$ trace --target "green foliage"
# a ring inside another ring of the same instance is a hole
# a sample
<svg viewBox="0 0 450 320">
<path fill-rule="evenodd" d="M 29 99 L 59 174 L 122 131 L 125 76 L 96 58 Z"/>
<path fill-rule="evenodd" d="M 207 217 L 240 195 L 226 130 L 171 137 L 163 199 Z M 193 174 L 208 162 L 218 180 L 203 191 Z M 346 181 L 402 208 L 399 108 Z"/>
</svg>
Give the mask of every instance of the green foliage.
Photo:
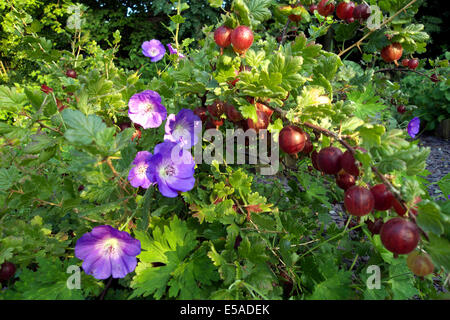
<svg viewBox="0 0 450 320">
<path fill-rule="evenodd" d="M 369 116 L 373 116 L 377 113 L 382 111 L 386 107 L 380 103 L 380 97 L 376 96 L 373 86 L 369 84 L 365 88 L 364 92 L 355 91 L 351 92 L 347 97 L 351 102 L 353 108 L 355 108 L 354 113 L 356 116 L 365 121 Z"/>
<path fill-rule="evenodd" d="M 95 226 L 108 225 L 128 232 L 142 243 L 137 268 L 106 293 L 105 299 L 392 299 L 431 298 L 434 292 L 430 276 L 423 280 L 415 278 L 407 267 L 405 257 L 396 258 L 369 232 L 365 222 L 375 217 L 386 220 L 396 215 L 392 211 L 372 213 L 353 226 L 346 212 L 336 212 L 336 202 L 342 202 L 344 192 L 336 186 L 334 177 L 308 170 L 312 164 L 309 156 L 299 154 L 297 158 L 281 153 L 279 172 L 273 176 L 261 175 L 261 165 L 236 165 L 215 160 L 212 164 L 198 163 L 195 169 L 195 188 L 174 198 L 164 198 L 155 185 L 147 189 L 133 188 L 126 179 L 138 151 L 151 151 L 163 140 L 164 127 L 138 131 L 128 118 L 128 101 L 135 93 L 150 89 L 159 92 L 169 115 L 184 108 L 206 107 L 216 100 L 226 101 L 241 111 L 243 118 L 257 120 L 256 101 L 274 109 L 269 129 L 272 135 L 292 121 L 309 133 L 316 151 L 345 139 L 350 146 L 362 146 L 367 152 L 356 152 L 355 156 L 362 164 L 359 184 L 373 185 L 381 182 L 372 167 L 378 168 L 410 209 L 416 196 L 422 196 L 416 221 L 424 233 L 419 246 L 430 254 L 436 267 L 435 276 L 444 279 L 449 271 L 449 204 L 426 197 L 425 170 L 429 150 L 408 139 L 402 121 L 393 121 L 389 111 L 390 102 L 383 91 L 395 93 L 395 100 L 408 99 L 398 85 L 375 70 L 376 53 L 386 42 L 388 32 L 405 43 L 407 52 L 422 52 L 427 38 L 420 24 L 411 22 L 418 6 L 408 10 L 382 29 L 372 33 L 364 47 L 363 64 L 350 61 L 341 54 L 333 52 L 331 45 L 314 43 L 332 29 L 339 44 L 371 31 L 367 28 L 304 12 L 301 8 L 291 9 L 292 13 L 301 14 L 303 21 L 294 32 L 287 26 L 284 43 L 277 44 L 276 37 L 285 26 L 288 15 L 275 9 L 272 0 L 209 1 L 210 7 L 191 1 L 128 2 L 131 10 L 113 1 L 83 1 L 83 5 L 72 6 L 69 1 L 43 3 L 31 0 L 14 0 L 13 7 L 1 4 L 2 22 L 0 53 L 19 53 L 5 61 L 12 70 L 1 77 L 5 85 L 0 86 L 0 145 L 0 263 L 11 261 L 17 265 L 16 275 L 6 283 L 0 299 L 96 299 L 103 291 L 105 284 L 82 272 L 82 290 L 68 290 L 68 266 L 81 266 L 82 262 L 74 257 L 76 241 Z M 213 27 L 205 24 L 250 25 L 256 38 L 245 54 L 236 54 L 232 48 L 219 49 L 213 39 Z M 166 55 L 160 62 L 153 63 L 141 54 L 140 43 L 153 38 L 177 45 L 186 58 Z M 367 287 L 369 265 L 379 266 L 381 274 L 380 290 L 372 290 Z M 391 15 L 404 6 L 404 0 L 377 1 L 384 15 Z M 432 62 L 443 78 L 447 66 L 442 59 Z M 448 177 L 438 183 L 443 193 L 448 194 Z M 224 115 L 222 132 L 234 126 Z M 69 68 L 77 72 L 77 78 L 65 76 Z M 445 93 L 444 81 L 432 87 Z M 40 88 L 43 82 L 53 89 L 49 94 Z M 202 141 L 202 149 L 209 149 L 209 143 Z M 405 78 L 402 85 L 416 82 Z"/>
<path fill-rule="evenodd" d="M 439 123 L 443 120 L 450 118 L 450 89 L 448 84 L 448 80 L 450 69 L 448 65 L 448 60 L 447 58 L 443 60 L 438 59 L 435 61 L 431 61 L 437 70 L 432 72 L 427 72 L 428 77 L 434 73 L 441 77 L 441 81 L 436 83 L 432 82 L 426 77 L 416 74 L 408 75 L 401 80 L 401 88 L 403 91 L 408 93 L 409 103 L 418 107 L 414 110 L 413 115 L 418 117 L 426 123 L 424 127 L 425 130 L 432 130 L 436 129 Z M 443 67 L 439 67 L 441 62 Z"/>
<path fill-rule="evenodd" d="M 20 274 L 20 279 L 14 289 L 6 291 L 4 299 L 47 300 L 82 300 L 83 296 L 80 290 L 71 290 L 66 286 L 67 278 L 66 269 L 69 263 L 63 263 L 55 257 L 51 259 L 37 258 L 38 264 L 38 270 L 34 272 L 30 270 L 26 269 Z"/>
<path fill-rule="evenodd" d="M 217 280 L 217 274 L 213 265 L 206 255 L 206 251 L 207 247 L 204 245 L 196 249 L 198 242 L 194 233 L 189 229 L 184 221 L 180 221 L 176 216 L 168 225 L 154 228 L 151 240 L 146 233 L 136 233 L 137 239 L 141 240 L 143 252 L 139 256 L 141 262 L 136 270 L 136 275 L 132 281 L 131 285 L 135 290 L 132 297 L 141 295 L 146 296 L 152 294 L 155 299 L 160 299 L 165 293 L 168 286 L 168 297 L 179 297 L 180 299 L 207 298 L 210 284 Z M 161 263 L 165 265 L 158 267 L 154 267 L 153 263 Z"/>
</svg>

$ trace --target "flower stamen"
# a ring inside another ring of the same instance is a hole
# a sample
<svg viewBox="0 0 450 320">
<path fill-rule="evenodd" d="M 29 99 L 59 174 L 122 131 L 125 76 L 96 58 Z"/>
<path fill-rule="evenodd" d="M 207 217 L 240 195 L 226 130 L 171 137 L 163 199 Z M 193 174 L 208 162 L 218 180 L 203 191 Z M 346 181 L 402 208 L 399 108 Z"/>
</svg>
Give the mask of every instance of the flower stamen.
<svg viewBox="0 0 450 320">
<path fill-rule="evenodd" d="M 148 164 L 143 163 L 145 164 L 141 164 L 137 167 L 136 172 L 137 170 L 137 175 L 141 178 L 145 177 L 146 175 L 147 170 L 148 166 Z"/>
<path fill-rule="evenodd" d="M 175 170 L 173 166 L 171 165 L 167 165 L 169 166 L 166 166 L 164 170 L 165 170 L 165 175 L 172 176 L 175 174 Z"/>
<path fill-rule="evenodd" d="M 103 249 L 104 255 L 108 255 L 109 256 L 117 254 L 119 250 L 119 241 L 115 238 L 111 238 L 107 240 L 106 240 L 103 245 Z"/>
</svg>

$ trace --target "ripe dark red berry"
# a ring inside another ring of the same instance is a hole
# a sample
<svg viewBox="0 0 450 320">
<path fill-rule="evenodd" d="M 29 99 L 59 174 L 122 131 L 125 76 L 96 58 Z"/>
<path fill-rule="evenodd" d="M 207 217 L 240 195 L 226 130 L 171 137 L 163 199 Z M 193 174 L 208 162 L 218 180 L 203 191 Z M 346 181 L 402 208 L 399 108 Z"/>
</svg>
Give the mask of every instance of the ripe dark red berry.
<svg viewBox="0 0 450 320">
<path fill-rule="evenodd" d="M 321 171 L 327 174 L 336 174 L 340 171 L 342 167 L 340 163 L 340 159 L 343 153 L 339 148 L 333 147 L 327 147 L 319 151 L 317 162 L 319 167 L 321 168 Z"/>
<path fill-rule="evenodd" d="M 374 208 L 379 211 L 384 211 L 390 209 L 392 206 L 394 197 L 390 191 L 386 186 L 385 184 L 377 184 L 370 189 L 374 197 L 375 201 Z"/>
<path fill-rule="evenodd" d="M 363 216 L 369 214 L 373 210 L 374 206 L 374 198 L 371 192 L 366 188 L 359 186 L 353 186 L 346 190 L 344 197 L 344 204 L 346 209 L 351 215 L 358 216 Z"/>
<path fill-rule="evenodd" d="M 288 16 L 288 19 L 292 21 L 293 22 L 298 22 L 302 19 L 301 15 L 296 15 L 292 14 Z"/>
<path fill-rule="evenodd" d="M 413 70 L 417 68 L 419 64 L 419 60 L 417 59 L 411 59 L 410 61 L 409 59 L 408 68 L 412 70 Z"/>
<path fill-rule="evenodd" d="M 417 251 L 413 251 L 408 255 L 407 260 L 407 265 L 408 267 L 415 275 L 423 277 L 430 274 L 434 272 L 434 266 L 430 256 L 426 253 L 424 253 Z"/>
<path fill-rule="evenodd" d="M 205 124 L 205 128 L 206 130 L 211 129 L 216 129 L 216 127 L 211 120 L 211 118 L 208 118 Z"/>
<path fill-rule="evenodd" d="M 355 185 L 355 177 L 352 175 L 342 170 L 336 175 L 336 183 L 341 189 L 346 190 Z"/>
<path fill-rule="evenodd" d="M 226 26 L 222 26 L 218 28 L 217 28 L 214 33 L 214 39 L 217 45 L 223 48 L 224 48 L 228 47 L 231 43 L 231 33 L 234 30 Z"/>
<path fill-rule="evenodd" d="M 306 140 L 305 145 L 302 151 L 300 151 L 304 154 L 308 154 L 312 152 L 314 148 L 313 143 L 312 145 L 311 139 L 309 134 L 305 132 L 306 136 Z"/>
<path fill-rule="evenodd" d="M 313 166 L 316 170 L 321 171 L 318 165 L 318 153 L 315 149 L 313 152 L 312 150 L 311 157 L 312 164 Z"/>
<path fill-rule="evenodd" d="M 121 131 L 125 130 L 126 129 L 131 127 L 131 122 L 127 121 L 128 122 L 124 122 L 119 124 L 118 125 Z"/>
<path fill-rule="evenodd" d="M 404 105 L 400 105 L 397 107 L 397 111 L 402 114 L 406 112 L 406 107 Z"/>
<path fill-rule="evenodd" d="M 341 165 L 344 170 L 348 173 L 356 177 L 359 176 L 360 172 L 359 171 L 359 167 L 361 167 L 361 163 L 356 164 L 356 161 L 354 157 L 350 151 L 346 150 L 342 156 L 340 162 L 341 160 Z M 354 148 L 363 152 L 366 152 L 366 150 L 360 147 L 356 147 Z"/>
<path fill-rule="evenodd" d="M 403 49 L 400 43 L 393 43 L 381 49 L 381 56 L 385 62 L 396 62 L 401 58 L 403 51 Z"/>
<path fill-rule="evenodd" d="M 333 0 L 321 0 L 319 4 L 318 5 L 318 11 L 321 15 L 326 17 L 327 16 L 333 13 L 333 12 L 335 8 L 335 1 Z"/>
<path fill-rule="evenodd" d="M 367 20 L 371 13 L 371 9 L 370 8 L 367 4 L 363 3 L 355 7 L 353 11 L 353 18 L 358 19 L 361 23 L 363 20 Z"/>
<path fill-rule="evenodd" d="M 225 111 L 225 106 L 224 102 L 217 100 L 215 100 L 211 105 L 207 106 L 208 112 L 214 117 L 219 118 Z"/>
<path fill-rule="evenodd" d="M 51 93 L 52 91 L 53 93 L 53 89 L 45 84 L 44 83 L 41 87 L 41 91 L 47 94 Z"/>
<path fill-rule="evenodd" d="M 312 14 L 314 14 L 314 11 L 317 10 L 318 10 L 318 6 L 315 4 L 313 4 L 309 6 L 309 12 Z"/>
<path fill-rule="evenodd" d="M 75 78 L 73 79 L 77 78 L 77 74 L 75 70 L 71 69 L 68 69 L 66 72 L 66 76 L 68 77 Z"/>
<path fill-rule="evenodd" d="M 194 109 L 194 114 L 198 116 L 203 123 L 207 120 L 206 108 L 201 107 L 197 107 L 199 108 Z"/>
<path fill-rule="evenodd" d="M 304 131 L 300 128 L 293 125 L 288 125 L 282 129 L 279 135 L 280 148 L 285 152 L 289 154 L 295 154 L 303 150 L 306 142 L 306 135 Z"/>
<path fill-rule="evenodd" d="M 384 223 L 382 219 L 381 218 L 377 218 L 374 222 L 370 220 L 367 220 L 366 223 L 369 230 L 372 234 L 372 235 L 376 234 L 380 234 L 381 229 Z"/>
<path fill-rule="evenodd" d="M 336 9 L 336 15 L 342 20 L 346 20 L 353 17 L 353 11 L 355 7 L 355 4 L 352 1 L 348 2 L 340 2 Z"/>
<path fill-rule="evenodd" d="M 404 216 L 407 210 L 407 209 L 402 206 L 395 196 L 392 202 L 392 206 L 397 214 L 401 216 Z"/>
<path fill-rule="evenodd" d="M 419 231 L 416 225 L 412 222 L 403 218 L 397 217 L 389 220 L 385 223 L 381 229 L 380 236 L 382 242 L 386 249 L 396 254 L 408 254 L 416 248 L 420 238 Z"/>
<path fill-rule="evenodd" d="M 345 20 L 345 21 L 350 24 L 351 23 L 352 23 L 356 20 L 352 17 L 349 18 Z"/>
<path fill-rule="evenodd" d="M 256 111 L 257 115 L 257 122 L 255 123 L 254 124 L 253 120 L 249 118 L 246 123 L 248 129 L 254 129 L 257 133 L 262 129 L 267 129 L 267 128 L 269 124 L 269 117 L 262 111 L 258 110 Z"/>
<path fill-rule="evenodd" d="M 6 281 L 13 277 L 16 271 L 16 267 L 13 263 L 6 261 L 1 265 L 0 272 L 0 281 Z"/>
<path fill-rule="evenodd" d="M 270 119 L 274 111 L 269 107 L 266 105 L 262 103 L 257 102 L 255 105 L 257 109 L 258 110 L 263 111 L 268 117 Z"/>
<path fill-rule="evenodd" d="M 226 103 L 225 106 L 226 114 L 229 121 L 234 122 L 238 122 L 242 120 L 243 119 L 242 115 L 233 105 Z"/>
<path fill-rule="evenodd" d="M 440 81 L 437 75 L 436 74 L 432 74 L 430 78 L 430 79 L 433 83 L 434 81 L 435 83 Z"/>
<path fill-rule="evenodd" d="M 301 21 L 302 17 L 303 16 L 299 15 L 292 14 L 288 16 L 288 19 L 292 21 L 293 22 L 297 23 L 297 22 Z M 304 6 L 298 5 L 292 5 L 291 8 L 303 7 Z"/>
<path fill-rule="evenodd" d="M 406 58 L 404 60 L 403 58 L 401 62 L 404 67 L 408 67 L 409 63 L 410 60 Z"/>
<path fill-rule="evenodd" d="M 239 247 L 242 240 L 243 240 L 241 236 L 239 235 L 238 234 L 235 240 L 234 247 L 234 249 L 238 249 L 238 247 Z"/>
<path fill-rule="evenodd" d="M 231 42 L 236 52 L 242 53 L 246 52 L 251 46 L 253 42 L 254 38 L 253 32 L 252 31 L 249 27 L 242 25 L 234 29 L 231 34 Z"/>
</svg>

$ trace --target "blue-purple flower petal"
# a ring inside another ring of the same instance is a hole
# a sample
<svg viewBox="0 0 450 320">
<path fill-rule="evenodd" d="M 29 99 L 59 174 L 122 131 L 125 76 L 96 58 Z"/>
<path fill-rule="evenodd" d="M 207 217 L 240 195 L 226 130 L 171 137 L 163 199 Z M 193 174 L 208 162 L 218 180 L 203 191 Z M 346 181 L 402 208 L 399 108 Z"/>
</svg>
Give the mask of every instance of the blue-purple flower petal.
<svg viewBox="0 0 450 320">
<path fill-rule="evenodd" d="M 194 186 L 195 182 L 195 178 L 193 177 L 189 177 L 191 178 L 183 179 L 178 178 L 172 179 L 170 179 L 166 180 L 168 186 L 172 189 L 184 192 L 191 190 Z"/>
<path fill-rule="evenodd" d="M 136 188 L 140 187 L 145 188 L 149 188 L 152 182 L 147 175 L 147 169 L 149 165 L 152 154 L 147 151 L 138 152 L 135 158 L 132 163 L 132 164 L 136 165 L 129 170 L 128 180 L 132 186 Z"/>
<path fill-rule="evenodd" d="M 184 149 L 189 149 L 193 146 L 199 142 L 199 138 L 196 134 L 195 127 L 201 120 L 192 110 L 188 109 L 181 109 L 177 115 L 172 114 L 168 116 L 165 126 L 165 132 L 164 139 L 168 141 L 176 142 L 181 144 Z"/>
<path fill-rule="evenodd" d="M 152 154 L 150 152 L 146 151 L 141 151 L 137 153 L 135 158 L 132 163 L 133 164 L 138 164 L 138 163 L 147 161 L 151 158 Z"/>
<path fill-rule="evenodd" d="M 419 132 L 420 130 L 420 120 L 418 117 L 414 117 L 408 124 L 407 129 L 408 134 L 414 139 Z"/>
<path fill-rule="evenodd" d="M 154 155 L 151 159 L 147 171 L 147 176 L 158 184 L 158 188 L 163 196 L 172 198 L 178 196 L 178 191 L 185 192 L 190 191 L 194 186 L 195 183 L 194 172 L 195 163 L 189 151 L 181 148 L 179 144 L 170 141 L 166 141 L 155 146 L 154 151 Z"/>
<path fill-rule="evenodd" d="M 79 259 L 83 260 L 82 266 L 84 271 L 98 279 L 106 279 L 112 276 L 114 278 L 122 278 L 134 270 L 137 264 L 137 260 L 136 256 L 140 254 L 141 250 L 141 245 L 139 240 L 133 238 L 126 232 L 117 230 L 107 225 L 96 227 L 90 232 L 83 235 L 77 242 L 75 248 L 75 256 Z"/>
<path fill-rule="evenodd" d="M 111 262 L 111 271 L 113 278 L 124 278 L 127 274 L 131 272 L 135 269 L 137 265 L 137 261 L 136 257 L 131 257 L 126 255 L 124 256 L 115 256 L 110 258 Z"/>
<path fill-rule="evenodd" d="M 174 48 L 173 47 L 171 44 L 167 44 L 168 50 L 169 48 L 169 53 L 172 54 L 177 54 L 177 50 Z M 178 54 L 179 58 L 183 59 L 184 58 L 186 57 L 182 54 Z"/>
<path fill-rule="evenodd" d="M 163 196 L 171 198 L 177 197 L 178 196 L 178 192 L 175 190 L 169 187 L 166 181 L 161 179 L 160 177 L 157 177 L 158 185 L 159 190 Z"/>
<path fill-rule="evenodd" d="M 160 60 L 164 57 L 166 51 L 164 46 L 159 40 L 153 39 L 152 40 L 143 42 L 142 45 L 142 52 L 144 56 L 150 57 L 152 62 L 156 62 Z"/>
<path fill-rule="evenodd" d="M 129 108 L 128 113 L 130 119 L 135 123 L 141 125 L 144 129 L 153 128 L 159 127 L 166 118 L 167 116 L 167 111 L 165 107 L 161 104 L 161 99 L 160 95 L 156 92 L 151 90 L 146 90 L 139 93 L 134 94 L 130 99 L 128 104 Z"/>
</svg>

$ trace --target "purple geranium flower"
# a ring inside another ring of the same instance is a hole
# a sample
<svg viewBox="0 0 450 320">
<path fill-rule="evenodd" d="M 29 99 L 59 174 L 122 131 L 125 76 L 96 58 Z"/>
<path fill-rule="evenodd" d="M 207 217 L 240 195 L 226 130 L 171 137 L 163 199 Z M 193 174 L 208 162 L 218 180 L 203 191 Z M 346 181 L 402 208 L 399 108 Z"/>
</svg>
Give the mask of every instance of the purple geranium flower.
<svg viewBox="0 0 450 320">
<path fill-rule="evenodd" d="M 407 127 L 407 131 L 410 136 L 414 139 L 419 132 L 420 128 L 420 120 L 418 117 L 414 117 L 409 123 Z"/>
<path fill-rule="evenodd" d="M 136 256 L 140 254 L 141 250 L 141 244 L 139 240 L 133 238 L 126 232 L 117 230 L 107 224 L 93 228 L 91 232 L 84 234 L 77 242 L 75 248 L 75 255 L 78 259 L 83 260 L 82 266 L 84 271 L 98 279 L 106 279 L 111 276 L 114 278 L 123 278 L 129 273 L 135 270 L 137 264 L 137 260 Z"/>
<path fill-rule="evenodd" d="M 167 118 L 165 126 L 165 131 L 164 140 L 180 143 L 183 148 L 188 149 L 198 143 L 199 137 L 195 133 L 194 128 L 199 125 L 200 125 L 201 121 L 199 117 L 195 115 L 193 111 L 189 109 L 181 109 L 177 115 L 171 113 Z"/>
<path fill-rule="evenodd" d="M 150 160 L 149 166 L 147 172 L 148 177 L 153 183 L 157 183 L 159 190 L 163 196 L 172 198 L 178 196 L 178 191 L 186 192 L 191 190 L 195 185 L 194 170 L 195 164 L 191 154 L 185 150 L 177 143 L 169 141 L 166 141 L 155 146 L 154 155 Z"/>
<path fill-rule="evenodd" d="M 177 54 L 177 50 L 174 48 L 173 48 L 171 44 L 167 44 L 167 46 L 169 50 L 170 54 Z M 179 58 L 183 59 L 184 58 L 186 57 L 182 54 L 178 54 Z"/>
<path fill-rule="evenodd" d="M 151 58 L 151 62 L 156 62 L 162 59 L 165 54 L 165 47 L 159 40 L 153 39 L 152 40 L 143 42 L 142 45 L 142 51 L 143 55 Z"/>
<path fill-rule="evenodd" d="M 150 186 L 151 182 L 147 176 L 147 169 L 149 165 L 149 162 L 152 156 L 151 152 L 146 151 L 138 152 L 135 158 L 132 163 L 132 164 L 136 165 L 129 171 L 128 179 L 131 185 L 136 188 L 138 187 L 147 188 Z"/>
<path fill-rule="evenodd" d="M 167 116 L 167 111 L 165 107 L 161 104 L 161 99 L 160 95 L 156 92 L 151 90 L 145 90 L 145 91 L 135 94 L 131 97 L 128 104 L 129 108 L 128 114 L 130 119 L 134 122 L 140 125 L 145 129 L 150 128 L 155 128 L 160 126 Z"/>
</svg>

